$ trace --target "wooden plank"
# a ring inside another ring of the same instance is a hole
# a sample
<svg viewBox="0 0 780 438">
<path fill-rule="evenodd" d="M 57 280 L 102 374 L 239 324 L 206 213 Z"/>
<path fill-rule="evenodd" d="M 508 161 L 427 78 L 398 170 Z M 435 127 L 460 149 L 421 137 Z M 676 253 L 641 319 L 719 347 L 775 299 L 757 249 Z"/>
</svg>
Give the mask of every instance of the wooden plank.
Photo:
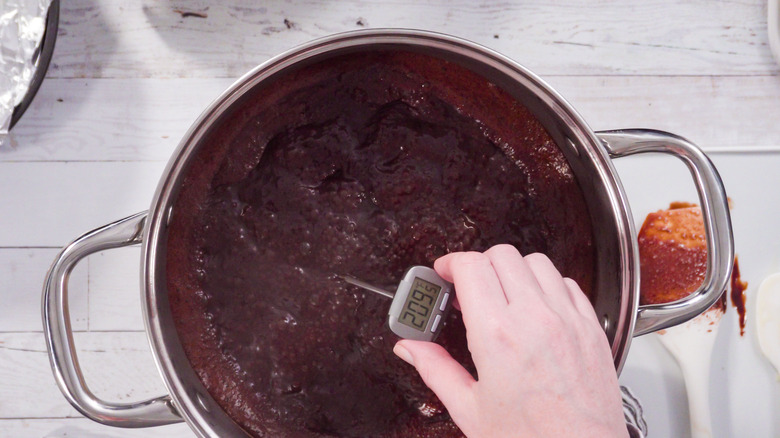
<svg viewBox="0 0 780 438">
<path fill-rule="evenodd" d="M 14 147 L 0 148 L 0 161 L 29 161 L 66 160 L 97 161 L 113 160 L 152 161 L 167 161 L 186 131 L 208 104 L 234 81 L 230 79 L 104 79 L 100 80 L 88 79 L 60 80 L 49 78 L 43 84 L 31 106 L 12 132 Z"/>
<path fill-rule="evenodd" d="M 196 436 L 186 424 L 178 424 L 153 428 L 135 429 L 122 429 L 103 425 L 84 418 L 68 418 L 64 419 L 0 419 L 0 437 L 54 438 L 153 438 L 157 437 L 164 438 L 191 438 Z"/>
<path fill-rule="evenodd" d="M 127 247 L 103 252 L 90 256 L 89 265 L 90 293 L 90 304 L 89 313 L 90 329 L 98 331 L 125 330 L 145 330 L 143 320 L 140 287 L 140 247 Z"/>
<path fill-rule="evenodd" d="M 41 312 L 41 292 L 47 271 L 58 253 L 60 249 L 22 248 L 0 248 L 0 318 L 0 332 L 9 331 L 42 331 Z M 69 308 L 73 330 L 86 330 L 88 325 L 88 308 L 87 263 L 82 263 L 71 273 L 69 285 Z"/>
<path fill-rule="evenodd" d="M 738 148 L 772 147 L 780 147 L 780 76 L 763 77 L 550 77 L 549 81 L 582 115 L 590 126 L 596 129 L 647 128 L 669 131 L 688 138 L 706 151 L 729 147 Z"/>
<path fill-rule="evenodd" d="M 679 74 L 765 74 L 779 71 L 768 48 L 765 0 L 711 2 L 707 0 L 680 2 L 649 0 L 644 2 L 578 1 L 563 3 L 542 1 L 477 3 L 467 0 L 432 2 L 369 0 L 308 0 L 257 3 L 250 0 L 226 2 L 184 1 L 140 3 L 123 0 L 102 1 L 76 0 L 62 3 L 59 38 L 49 76 L 63 78 L 90 77 L 236 77 L 261 62 L 293 46 L 328 34 L 371 27 L 419 28 L 452 34 L 478 42 L 519 60 L 541 74 Z"/>
<path fill-rule="evenodd" d="M 189 127 L 216 96 L 233 81 L 225 79 L 47 79 L 26 115 L 13 131 L 16 147 L 0 149 L 0 161 L 167 161 Z M 780 75 L 772 76 L 728 77 L 586 76 L 582 77 L 552 76 L 544 78 L 568 100 L 594 129 L 645 127 L 671 131 L 689 138 L 705 149 L 729 147 L 780 147 Z"/>
<path fill-rule="evenodd" d="M 40 246 L 61 247 L 85 232 L 148 208 L 164 165 L 160 162 L 81 162 L 73 163 L 52 162 L 46 163 L 0 163 L 0 201 L 0 224 L 0 247 L 17 246 Z"/>
<path fill-rule="evenodd" d="M 74 337 L 80 361 L 88 386 L 97 396 L 109 401 L 120 402 L 133 402 L 159 396 L 166 392 L 151 355 L 145 333 L 128 332 L 124 333 L 76 333 Z M 0 387 L 0 419 L 82 417 L 66 400 L 56 385 L 53 377 L 43 336 L 39 333 L 0 333 Z"/>
</svg>

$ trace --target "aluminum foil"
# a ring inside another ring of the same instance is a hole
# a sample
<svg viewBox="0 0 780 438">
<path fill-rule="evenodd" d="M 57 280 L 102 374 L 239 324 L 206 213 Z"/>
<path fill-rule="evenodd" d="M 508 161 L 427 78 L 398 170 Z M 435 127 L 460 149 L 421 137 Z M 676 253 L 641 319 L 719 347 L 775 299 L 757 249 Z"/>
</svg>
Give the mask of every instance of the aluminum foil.
<svg viewBox="0 0 780 438">
<path fill-rule="evenodd" d="M 0 146 L 6 140 L 9 129 L 14 107 L 22 101 L 28 90 L 40 57 L 35 53 L 41 43 L 45 29 L 47 14 L 51 0 L 0 0 Z"/>
</svg>

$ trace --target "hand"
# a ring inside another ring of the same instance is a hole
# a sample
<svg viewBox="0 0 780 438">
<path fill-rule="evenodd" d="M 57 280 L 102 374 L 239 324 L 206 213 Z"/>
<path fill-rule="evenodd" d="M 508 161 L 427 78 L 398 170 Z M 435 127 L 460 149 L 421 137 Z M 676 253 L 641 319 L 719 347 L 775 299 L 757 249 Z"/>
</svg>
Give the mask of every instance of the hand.
<svg viewBox="0 0 780 438">
<path fill-rule="evenodd" d="M 522 257 L 512 245 L 498 245 L 485 252 L 453 253 L 436 260 L 434 268 L 445 279 L 454 283 L 467 332 L 467 341 L 478 375 L 477 381 L 437 343 L 400 340 L 393 350 L 400 358 L 415 366 L 424 381 L 439 398 L 463 433 L 470 438 L 547 437 L 628 437 L 628 432 L 623 418 L 621 397 L 608 341 L 588 300 L 575 281 L 563 277 L 546 256 L 537 253 Z"/>
</svg>

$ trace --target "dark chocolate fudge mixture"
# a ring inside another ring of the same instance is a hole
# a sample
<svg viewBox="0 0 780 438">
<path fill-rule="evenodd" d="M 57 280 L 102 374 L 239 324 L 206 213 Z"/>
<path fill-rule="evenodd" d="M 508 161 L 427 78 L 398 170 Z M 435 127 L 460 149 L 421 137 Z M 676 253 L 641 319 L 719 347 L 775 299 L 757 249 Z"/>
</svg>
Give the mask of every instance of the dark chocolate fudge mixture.
<svg viewBox="0 0 780 438">
<path fill-rule="evenodd" d="M 336 57 L 288 74 L 250 95 L 228 119 L 220 121 L 190 167 L 176 202 L 168 239 L 167 274 L 171 306 L 185 351 L 205 386 L 231 417 L 254 436 L 321 437 L 462 437 L 438 399 L 424 385 L 414 369 L 392 355 L 396 338 L 385 325 L 390 300 L 345 284 L 338 276 L 347 274 L 390 288 L 412 264 L 431 265 L 436 258 L 452 251 L 484 250 L 497 243 L 512 243 L 524 254 L 536 251 L 547 253 L 559 269 L 589 290 L 594 270 L 591 227 L 582 194 L 564 157 L 537 119 L 504 91 L 462 67 L 428 56 L 401 51 Z M 462 322 L 454 310 L 438 341 L 473 373 Z"/>
</svg>

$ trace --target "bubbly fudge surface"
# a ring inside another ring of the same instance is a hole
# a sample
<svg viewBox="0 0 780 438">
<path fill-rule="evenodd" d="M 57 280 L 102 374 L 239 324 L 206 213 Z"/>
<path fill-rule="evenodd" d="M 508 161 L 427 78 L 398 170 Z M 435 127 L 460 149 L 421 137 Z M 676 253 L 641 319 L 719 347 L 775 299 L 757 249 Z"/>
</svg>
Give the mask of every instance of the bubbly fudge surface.
<svg viewBox="0 0 780 438">
<path fill-rule="evenodd" d="M 184 183 L 176 198 L 168 236 L 166 272 L 170 304 L 179 337 L 192 366 L 214 399 L 249 434 L 260 437 L 462 437 L 440 401 L 424 384 L 415 370 L 391 353 L 397 338 L 386 325 L 390 300 L 344 283 L 338 276 L 349 275 L 392 289 L 410 265 L 432 265 L 435 259 L 451 251 L 484 250 L 498 243 L 512 243 L 524 254 L 538 251 L 547 254 L 559 269 L 590 293 L 594 268 L 591 224 L 582 194 L 566 159 L 537 119 L 506 92 L 467 69 L 435 57 L 410 52 L 388 51 L 333 57 L 288 73 L 249 93 L 229 116 L 217 121 L 187 169 Z M 451 312 L 438 342 L 475 375 L 459 311 Z"/>
</svg>

